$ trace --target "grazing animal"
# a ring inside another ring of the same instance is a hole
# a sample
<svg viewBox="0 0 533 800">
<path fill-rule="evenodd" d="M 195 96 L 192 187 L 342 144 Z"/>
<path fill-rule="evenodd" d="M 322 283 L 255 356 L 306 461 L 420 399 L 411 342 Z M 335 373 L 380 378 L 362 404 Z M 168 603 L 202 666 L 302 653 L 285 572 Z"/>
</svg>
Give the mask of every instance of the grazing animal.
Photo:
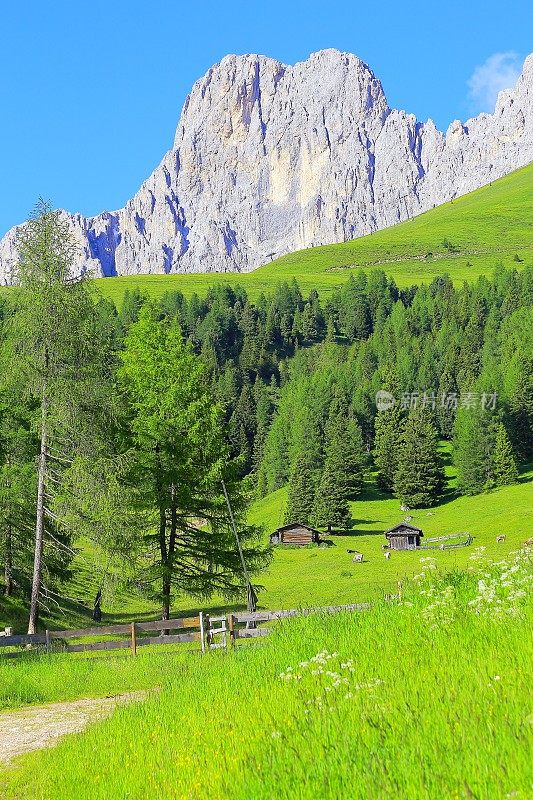
<svg viewBox="0 0 533 800">
<path fill-rule="evenodd" d="M 414 518 L 410 515 L 409 515 L 404 518 L 405 523 L 406 522 L 409 522 Z"/>
<path fill-rule="evenodd" d="M 498 543 L 503 542 L 506 540 L 506 536 L 504 535 L 500 535 L 496 537 L 496 542 Z"/>
<path fill-rule="evenodd" d="M 383 544 L 381 545 L 383 550 L 387 550 L 389 549 L 389 545 L 387 544 Z"/>
<path fill-rule="evenodd" d="M 400 509 L 402 511 L 408 511 L 410 510 L 408 506 L 405 504 L 401 504 Z"/>
<path fill-rule="evenodd" d="M 363 562 L 363 554 L 361 553 L 354 555 L 354 556 L 352 560 L 355 563 L 359 563 Z"/>
<path fill-rule="evenodd" d="M 386 559 L 390 559 L 391 554 L 389 553 L 391 552 L 385 552 L 384 555 Z"/>
</svg>

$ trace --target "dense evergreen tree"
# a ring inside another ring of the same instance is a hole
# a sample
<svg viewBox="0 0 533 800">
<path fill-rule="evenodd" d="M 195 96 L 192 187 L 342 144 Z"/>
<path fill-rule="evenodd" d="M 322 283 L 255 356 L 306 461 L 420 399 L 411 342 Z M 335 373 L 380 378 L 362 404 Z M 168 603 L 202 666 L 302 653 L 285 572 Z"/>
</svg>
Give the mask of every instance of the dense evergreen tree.
<svg viewBox="0 0 533 800">
<path fill-rule="evenodd" d="M 464 494 L 474 494 L 483 490 L 490 484 L 492 468 L 495 434 L 495 430 L 490 415 L 486 413 L 479 407 L 459 408 L 454 428 L 453 443 L 453 458 L 457 473 L 457 484 L 460 491 Z"/>
<path fill-rule="evenodd" d="M 298 522 L 311 525 L 318 475 L 316 461 L 308 449 L 304 449 L 300 456 L 296 460 L 289 480 L 288 499 L 284 519 L 285 523 Z"/>
<path fill-rule="evenodd" d="M 413 508 L 433 505 L 438 499 L 442 492 L 444 481 L 443 469 L 438 449 L 437 432 L 430 413 L 426 408 L 414 408 L 405 420 L 399 439 L 398 458 L 394 478 L 394 493 L 404 503 Z"/>
<path fill-rule="evenodd" d="M 375 415 L 375 434 L 373 454 L 373 458 L 377 473 L 378 484 L 384 491 L 392 493 L 394 484 L 394 478 L 399 456 L 400 442 L 400 435 L 402 423 L 402 414 L 398 402 L 390 408 L 379 412 Z"/>
<path fill-rule="evenodd" d="M 336 528 L 349 528 L 351 519 L 349 500 L 360 493 L 362 486 L 363 453 L 356 449 L 358 444 L 362 447 L 362 438 L 359 427 L 347 419 L 346 408 L 341 399 L 337 397 L 333 402 L 325 430 L 325 459 L 322 474 L 317 485 L 312 516 L 314 523 L 321 526 L 331 525 Z"/>
<path fill-rule="evenodd" d="M 507 434 L 504 424 L 500 422 L 497 426 L 492 461 L 492 479 L 495 486 L 502 486 L 511 484 L 516 482 L 518 478 L 518 470 L 511 443 Z"/>
<path fill-rule="evenodd" d="M 533 358 L 524 357 L 519 368 L 507 401 L 507 414 L 510 433 L 515 451 L 524 463 L 530 462 L 533 458 Z"/>
<path fill-rule="evenodd" d="M 351 521 L 351 516 L 348 499 L 348 489 L 344 480 L 344 464 L 338 453 L 331 450 L 327 455 L 322 473 L 318 483 L 314 500 L 312 519 L 314 525 L 323 527 L 330 526 L 334 529 L 346 529 L 350 527 Z"/>
<path fill-rule="evenodd" d="M 229 434 L 232 447 L 233 455 L 240 458 L 240 469 L 244 475 L 252 469 L 252 459 L 256 428 L 256 411 L 254 393 L 247 379 L 241 391 L 229 424 Z"/>
<path fill-rule="evenodd" d="M 363 434 L 360 426 L 355 419 L 345 419 L 345 437 L 344 454 L 346 467 L 348 496 L 349 500 L 354 500 L 362 493 L 364 478 L 364 473 L 368 460 L 363 440 Z"/>
<path fill-rule="evenodd" d="M 255 434 L 252 457 L 254 472 L 258 472 L 263 458 L 264 449 L 265 443 L 272 420 L 275 404 L 276 387 L 266 386 L 258 377 L 254 386 L 254 397 L 256 413 L 255 428 Z"/>
<path fill-rule="evenodd" d="M 243 523 L 243 498 L 235 473 L 231 470 L 222 422 L 222 409 L 215 403 L 205 381 L 202 363 L 185 344 L 177 322 L 159 319 L 155 309 L 149 305 L 143 308 L 138 322 L 130 327 L 121 356 L 120 380 L 129 408 L 133 457 L 130 480 L 137 489 L 137 503 L 144 516 L 145 541 L 153 547 L 154 559 L 143 580 L 161 582 L 157 596 L 161 599 L 163 619 L 169 618 L 173 590 L 205 598 L 216 590 L 228 595 L 239 591 L 242 585 L 242 570 L 221 490 L 221 478 L 225 478 L 230 490 L 250 571 L 264 561 L 264 553 L 249 544 L 256 532 Z"/>
</svg>

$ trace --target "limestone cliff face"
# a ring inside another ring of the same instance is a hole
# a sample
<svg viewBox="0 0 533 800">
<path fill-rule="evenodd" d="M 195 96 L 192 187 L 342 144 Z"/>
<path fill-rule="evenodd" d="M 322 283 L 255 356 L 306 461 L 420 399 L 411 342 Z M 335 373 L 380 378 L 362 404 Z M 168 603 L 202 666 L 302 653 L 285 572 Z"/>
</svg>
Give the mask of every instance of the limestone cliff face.
<svg viewBox="0 0 533 800">
<path fill-rule="evenodd" d="M 67 214 L 80 247 L 79 269 L 106 276 L 142 273 L 229 271 L 249 271 L 278 256 L 297 249 L 354 238 L 403 220 L 495 179 L 533 160 L 533 54 L 529 56 L 515 90 L 500 93 L 494 115 L 482 114 L 464 123 L 455 120 L 443 135 L 430 120 L 422 124 L 413 115 L 389 108 L 381 84 L 366 64 L 353 55 L 327 49 L 292 67 L 259 55 L 227 56 L 195 84 L 182 112 L 172 148 L 124 209 L 87 218 L 77 214 Z M 0 279 L 9 283 L 15 258 L 15 228 L 0 243 Z"/>
</svg>

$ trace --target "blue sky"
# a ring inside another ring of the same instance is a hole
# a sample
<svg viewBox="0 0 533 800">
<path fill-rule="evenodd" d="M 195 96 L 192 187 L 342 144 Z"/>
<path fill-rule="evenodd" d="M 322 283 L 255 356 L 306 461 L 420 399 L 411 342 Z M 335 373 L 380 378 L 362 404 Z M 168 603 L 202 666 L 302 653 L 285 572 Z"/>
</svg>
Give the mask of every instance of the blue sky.
<svg viewBox="0 0 533 800">
<path fill-rule="evenodd" d="M 0 129 L 0 234 L 27 217 L 39 194 L 51 200 L 54 205 L 87 214 L 119 208 L 131 197 L 171 145 L 181 108 L 192 83 L 227 53 L 259 52 L 292 64 L 307 57 L 310 52 L 328 47 L 352 51 L 368 63 L 382 82 L 390 105 L 415 113 L 421 120 L 431 116 L 442 130 L 455 118 L 464 119 L 481 110 L 489 110 L 497 87 L 513 81 L 524 58 L 532 48 L 533 16 L 529 2 L 483 2 L 476 0 L 438 2 L 323 2 L 292 0 L 191 2 L 164 0 L 126 0 L 79 2 L 25 0 L 1 4 L 0 99 L 3 117 Z"/>
</svg>

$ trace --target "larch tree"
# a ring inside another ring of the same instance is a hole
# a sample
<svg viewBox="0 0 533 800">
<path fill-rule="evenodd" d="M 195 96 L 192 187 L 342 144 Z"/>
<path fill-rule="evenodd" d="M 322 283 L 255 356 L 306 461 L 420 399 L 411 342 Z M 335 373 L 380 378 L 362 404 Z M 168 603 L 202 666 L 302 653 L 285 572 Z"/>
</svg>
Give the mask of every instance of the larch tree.
<svg viewBox="0 0 533 800">
<path fill-rule="evenodd" d="M 253 543 L 258 531 L 244 523 L 245 500 L 235 471 L 229 461 L 221 407 L 214 402 L 207 383 L 204 364 L 185 343 L 178 322 L 160 318 L 156 307 L 146 303 L 140 314 L 139 321 L 131 325 L 126 338 L 119 371 L 119 380 L 129 413 L 130 446 L 133 456 L 130 484 L 136 486 L 138 509 L 144 516 L 144 541 L 152 555 L 151 562 L 140 578 L 149 586 L 157 585 L 156 595 L 161 601 L 163 619 L 169 618 L 173 593 L 178 592 L 205 599 L 216 591 L 228 596 L 242 592 L 243 582 L 242 569 L 222 491 L 221 480 L 225 480 L 231 498 L 249 572 L 252 573 L 268 560 L 268 553 Z"/>
<path fill-rule="evenodd" d="M 33 562 L 28 632 L 33 634 L 37 628 L 40 607 L 45 597 L 57 602 L 48 584 L 43 584 L 43 575 L 51 574 L 51 566 L 62 572 L 73 554 L 70 542 L 83 528 L 83 511 L 78 502 L 80 497 L 87 497 L 87 485 L 93 486 L 89 507 L 102 508 L 98 491 L 103 484 L 92 480 L 92 469 L 104 466 L 107 476 L 114 467 L 107 446 L 113 397 L 111 376 L 113 369 L 112 343 L 85 275 L 77 273 L 74 267 L 77 249 L 67 222 L 42 199 L 27 224 L 20 230 L 18 238 L 18 261 L 15 272 L 16 286 L 13 296 L 11 313 L 7 322 L 3 357 L 7 366 L 5 381 L 19 387 L 23 397 L 35 408 L 34 430 L 38 441 Z M 114 509 L 108 508 L 108 518 Z"/>
<path fill-rule="evenodd" d="M 97 430 L 108 408 L 107 384 L 104 373 L 109 364 L 102 341 L 95 304 L 84 275 L 77 274 L 74 269 L 77 249 L 67 222 L 42 199 L 27 224 L 21 228 L 18 237 L 18 260 L 15 273 L 16 285 L 4 356 L 8 363 L 8 370 L 23 389 L 25 397 L 36 406 L 38 413 L 35 429 L 38 440 L 34 548 L 28 633 L 36 632 L 43 587 L 43 555 L 47 539 L 67 553 L 69 546 L 57 534 L 62 522 L 56 508 L 56 497 L 62 486 L 64 475 L 80 457 L 89 465 L 93 460 L 98 439 Z"/>
</svg>

